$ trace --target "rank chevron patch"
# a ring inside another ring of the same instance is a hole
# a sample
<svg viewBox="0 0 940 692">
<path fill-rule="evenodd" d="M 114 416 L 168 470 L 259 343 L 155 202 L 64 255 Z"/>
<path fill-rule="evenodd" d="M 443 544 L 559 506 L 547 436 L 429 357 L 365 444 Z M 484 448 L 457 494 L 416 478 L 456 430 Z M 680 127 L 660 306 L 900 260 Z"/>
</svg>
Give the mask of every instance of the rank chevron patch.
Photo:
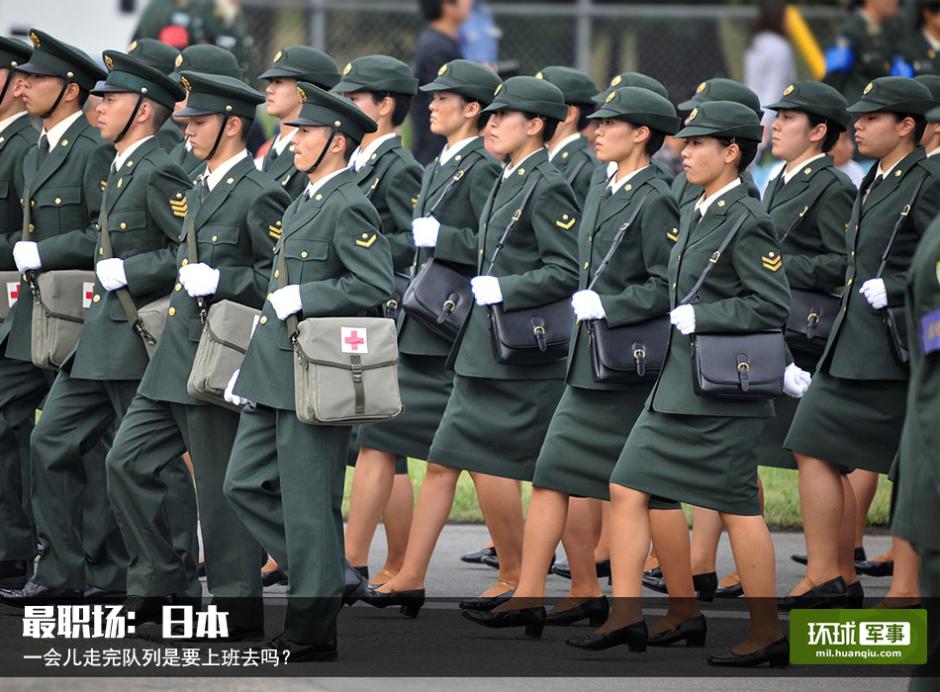
<svg viewBox="0 0 940 692">
<path fill-rule="evenodd" d="M 770 252 L 766 255 L 761 257 L 762 264 L 763 268 L 767 269 L 773 272 L 778 271 L 782 266 L 782 256 L 773 252 Z"/>
</svg>

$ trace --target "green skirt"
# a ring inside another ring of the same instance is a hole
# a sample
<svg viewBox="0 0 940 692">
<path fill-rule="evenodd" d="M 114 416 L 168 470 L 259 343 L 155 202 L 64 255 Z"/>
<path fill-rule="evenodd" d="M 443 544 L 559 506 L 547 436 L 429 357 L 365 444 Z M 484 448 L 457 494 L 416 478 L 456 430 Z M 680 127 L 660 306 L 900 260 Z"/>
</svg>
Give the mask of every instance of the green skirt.
<svg viewBox="0 0 940 692">
<path fill-rule="evenodd" d="M 564 380 L 496 380 L 455 375 L 451 395 L 430 449 L 429 460 L 448 467 L 519 480 L 531 480 L 540 448 L 565 385 Z"/>
<path fill-rule="evenodd" d="M 359 436 L 362 430 L 367 428 L 363 426 L 356 426 L 352 428 L 347 455 L 347 466 L 352 467 L 356 467 L 358 457 L 360 449 Z M 406 456 L 400 456 L 396 455 L 394 460 L 395 464 L 395 475 L 408 475 L 408 461 Z"/>
<path fill-rule="evenodd" d="M 533 481 L 534 485 L 578 496 L 609 500 L 609 488 L 610 476 L 633 425 L 642 410 L 649 391 L 592 390 L 567 386 L 556 409 L 537 460 Z"/>
<path fill-rule="evenodd" d="M 661 497 L 735 515 L 760 515 L 756 448 L 767 419 L 719 416 L 696 416 L 660 413 L 645 409 L 638 418 L 628 438 L 611 476 L 611 482 Z"/>
<path fill-rule="evenodd" d="M 907 540 L 912 544 L 940 552 L 940 533 L 936 530 L 940 523 L 940 494 L 937 490 L 940 480 L 935 477 L 927 460 L 927 454 L 923 447 L 923 440 L 918 432 L 916 423 L 909 418 L 905 420 L 898 459 L 893 479 L 896 492 L 891 528 L 891 533 Z"/>
<path fill-rule="evenodd" d="M 800 400 L 783 394 L 774 400 L 775 416 L 767 420 L 757 450 L 757 457 L 759 465 L 764 466 L 796 470 L 797 465 L 792 452 L 784 447 L 784 441 L 789 430 Z"/>
<path fill-rule="evenodd" d="M 858 468 L 881 473 L 887 473 L 898 450 L 906 407 L 907 382 L 886 380 L 868 381 L 838 378 L 823 372 L 817 372 L 808 391 L 801 400 L 784 444 L 787 449 L 834 464 L 845 474 Z"/>
<path fill-rule="evenodd" d="M 386 422 L 362 427 L 359 437 L 359 445 L 405 457 L 428 460 L 432 440 L 446 409 L 453 384 L 453 373 L 446 368 L 446 357 L 399 354 L 399 381 L 403 410 L 400 415 Z"/>
</svg>

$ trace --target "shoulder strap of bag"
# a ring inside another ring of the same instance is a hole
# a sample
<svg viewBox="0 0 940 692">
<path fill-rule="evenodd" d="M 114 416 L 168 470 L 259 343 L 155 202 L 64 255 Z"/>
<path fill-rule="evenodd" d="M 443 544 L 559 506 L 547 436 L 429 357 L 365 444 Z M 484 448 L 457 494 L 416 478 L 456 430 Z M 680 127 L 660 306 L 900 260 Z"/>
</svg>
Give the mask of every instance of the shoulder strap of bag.
<svg viewBox="0 0 940 692">
<path fill-rule="evenodd" d="M 592 290 L 597 281 L 606 269 L 610 261 L 622 242 L 628 229 L 629 229 L 638 217 L 648 198 L 654 192 L 651 188 L 642 198 L 627 221 L 619 228 L 610 248 L 603 258 L 586 290 Z"/>
<path fill-rule="evenodd" d="M 431 216 L 443 201 L 469 171 L 478 161 L 482 160 L 483 156 L 477 150 L 467 155 L 463 165 L 451 178 L 441 193 L 430 208 L 425 211 L 425 216 Z"/>
<path fill-rule="evenodd" d="M 277 252 L 277 271 L 278 288 L 285 288 L 288 284 L 288 280 L 287 265 L 284 252 L 283 241 L 280 241 L 281 245 Z M 296 343 L 296 338 L 298 331 L 298 322 L 297 313 L 294 313 L 285 320 L 287 326 L 288 334 L 292 342 Z"/>
<path fill-rule="evenodd" d="M 877 272 L 874 278 L 881 278 L 887 264 L 887 260 L 897 236 L 904 221 L 910 212 L 925 182 L 929 175 L 925 174 L 918 182 L 908 203 L 903 207 L 895 224 L 888 242 L 882 255 L 880 264 Z"/>
<path fill-rule="evenodd" d="M 814 206 L 824 193 L 837 181 L 834 177 L 829 183 L 818 190 L 816 192 L 795 219 L 791 223 L 783 235 L 780 237 L 779 242 L 782 245 L 795 228 L 799 225 L 802 220 Z"/>
<path fill-rule="evenodd" d="M 191 213 L 187 213 L 184 221 L 187 246 L 187 256 L 189 264 L 193 264 L 198 263 L 198 243 L 196 235 L 195 223 L 196 209 Z M 202 324 L 206 324 L 208 315 L 208 300 L 204 295 L 196 298 Z"/>
<path fill-rule="evenodd" d="M 722 241 L 717 250 L 713 253 L 698 279 L 690 290 L 678 305 L 688 304 L 696 295 L 702 286 L 715 265 L 717 264 L 721 256 L 733 239 L 745 221 L 750 217 L 750 213 L 746 211 L 737 220 L 729 232 Z"/>
<path fill-rule="evenodd" d="M 373 181 L 369 188 L 364 193 L 367 199 L 371 199 L 375 191 L 386 174 L 394 164 L 398 157 L 393 150 L 389 150 L 379 161 L 375 168 L 377 169 L 373 174 Z"/>
<path fill-rule="evenodd" d="M 522 213 L 542 176 L 537 171 L 532 173 L 530 179 L 527 183 L 524 189 L 521 202 L 508 223 L 496 246 L 488 268 L 487 269 L 485 275 L 489 275 L 493 268 L 497 258 L 504 246 L 512 229 L 516 226 L 522 215 Z"/>
<path fill-rule="evenodd" d="M 588 162 L 588 158 L 582 158 L 582 160 L 567 173 L 566 177 L 566 181 L 571 185 L 572 185 L 580 172 Z"/>
</svg>

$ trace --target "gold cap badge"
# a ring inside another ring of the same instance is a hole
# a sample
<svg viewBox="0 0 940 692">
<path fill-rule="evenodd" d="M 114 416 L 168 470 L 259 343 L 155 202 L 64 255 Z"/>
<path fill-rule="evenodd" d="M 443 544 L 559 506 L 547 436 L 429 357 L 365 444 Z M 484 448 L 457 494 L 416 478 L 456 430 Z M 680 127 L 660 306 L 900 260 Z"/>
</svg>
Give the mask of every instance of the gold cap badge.
<svg viewBox="0 0 940 692">
<path fill-rule="evenodd" d="M 872 91 L 873 87 L 873 82 L 869 82 L 863 91 L 863 95 L 866 95 Z"/>
<path fill-rule="evenodd" d="M 617 75 L 611 79 L 610 86 L 614 87 L 618 85 L 622 82 L 622 77 L 621 75 Z"/>
<path fill-rule="evenodd" d="M 609 93 L 605 100 L 606 103 L 609 103 L 615 99 L 616 93 L 614 92 L 610 92 L 612 93 Z"/>
<path fill-rule="evenodd" d="M 445 65 L 442 65 L 438 71 L 438 76 L 443 76 L 447 71 L 448 67 L 445 63 Z"/>
<path fill-rule="evenodd" d="M 35 32 L 31 32 L 30 34 L 30 38 L 35 48 L 39 48 L 41 44 L 40 40 L 38 36 Z"/>
<path fill-rule="evenodd" d="M 187 91 L 191 91 L 192 87 L 189 81 L 185 76 L 181 76 L 180 79 L 182 85 Z"/>
<path fill-rule="evenodd" d="M 498 95 L 501 91 L 503 87 L 503 84 L 499 84 L 494 91 L 494 96 Z"/>
<path fill-rule="evenodd" d="M 176 57 L 175 62 L 175 66 L 178 70 L 183 64 L 184 60 L 183 54 L 180 54 Z"/>
<path fill-rule="evenodd" d="M 342 73 L 343 75 L 347 75 L 351 72 L 352 68 L 351 62 L 346 64 L 344 68 Z"/>
<path fill-rule="evenodd" d="M 696 94 L 699 94 L 703 92 L 707 87 L 707 82 L 703 82 L 698 85 L 698 86 L 696 90 Z"/>
<path fill-rule="evenodd" d="M 783 92 L 784 97 L 789 95 L 795 91 L 795 86 L 792 84 L 788 85 Z"/>
<path fill-rule="evenodd" d="M 138 46 L 138 42 L 136 40 L 131 42 L 128 47 L 127 51 L 128 53 L 132 53 L 136 50 Z"/>
<path fill-rule="evenodd" d="M 273 60 L 275 63 L 280 61 L 283 56 L 283 51 L 279 50 L 275 55 Z"/>
<path fill-rule="evenodd" d="M 543 73 L 540 70 L 539 72 L 535 74 L 535 78 L 538 79 L 544 79 Z"/>
<path fill-rule="evenodd" d="M 113 68 L 113 61 L 111 57 L 106 55 L 105 57 L 104 55 L 104 61 L 109 71 L 114 69 Z"/>
<path fill-rule="evenodd" d="M 304 89 L 298 86 L 297 89 L 298 94 L 301 100 L 304 104 L 307 100 L 307 95 Z"/>
<path fill-rule="evenodd" d="M 686 120 L 686 124 L 687 124 L 693 121 L 697 116 L 699 112 L 698 108 L 693 108 L 693 109 Z"/>
</svg>

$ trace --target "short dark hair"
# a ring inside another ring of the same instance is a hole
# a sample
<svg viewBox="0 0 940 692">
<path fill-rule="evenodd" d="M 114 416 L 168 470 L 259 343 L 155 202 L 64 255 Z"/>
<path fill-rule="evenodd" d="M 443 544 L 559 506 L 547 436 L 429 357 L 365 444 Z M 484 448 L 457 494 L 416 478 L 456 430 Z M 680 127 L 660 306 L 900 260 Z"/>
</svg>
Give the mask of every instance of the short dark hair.
<svg viewBox="0 0 940 692">
<path fill-rule="evenodd" d="M 79 89 L 78 97 L 77 101 L 80 109 L 84 109 L 85 105 L 88 100 L 90 96 L 90 91 L 82 87 L 77 85 Z"/>
<path fill-rule="evenodd" d="M 559 120 L 536 114 L 529 112 L 522 112 L 523 116 L 528 120 L 537 119 L 541 119 L 543 122 L 543 142 L 547 143 L 553 138 L 560 123 Z"/>
<path fill-rule="evenodd" d="M 443 14 L 443 4 L 446 2 L 453 4 L 457 0 L 419 0 L 419 10 L 425 22 L 431 22 L 439 20 Z"/>
<path fill-rule="evenodd" d="M 456 94 L 461 101 L 462 105 L 467 105 L 471 103 L 478 103 L 482 112 L 478 115 L 476 126 L 478 131 L 481 131 L 485 128 L 491 114 L 488 112 L 483 113 L 481 109 L 485 108 L 485 104 L 475 99 L 470 98 L 462 94 Z"/>
<path fill-rule="evenodd" d="M 650 128 L 650 136 L 645 145 L 645 152 L 648 156 L 652 156 L 661 149 L 665 141 L 666 133 Z"/>
<path fill-rule="evenodd" d="M 577 131 L 580 132 L 586 128 L 590 123 L 588 116 L 594 112 L 595 108 L 593 104 L 592 105 L 580 103 L 576 103 L 574 104 L 568 104 L 575 106 L 578 110 L 577 127 Z"/>
<path fill-rule="evenodd" d="M 348 162 L 355 151 L 360 145 L 360 143 L 348 135 L 341 133 L 336 133 L 343 136 L 345 139 L 344 160 Z"/>
<path fill-rule="evenodd" d="M 171 109 L 152 100 L 149 100 L 153 113 L 154 132 L 159 131 L 171 115 Z"/>
<path fill-rule="evenodd" d="M 384 98 L 388 97 L 392 99 L 394 103 L 392 118 L 392 125 L 398 127 L 403 123 L 409 112 L 414 99 L 414 95 L 392 92 L 369 92 L 374 103 L 379 104 Z"/>
<path fill-rule="evenodd" d="M 742 139 L 717 138 L 720 144 L 725 147 L 735 144 L 739 146 L 740 155 L 737 168 L 739 173 L 743 173 L 752 162 L 755 159 L 760 142 L 756 140 Z"/>
<path fill-rule="evenodd" d="M 927 126 L 927 122 L 924 116 L 910 113 L 900 113 L 892 112 L 892 114 L 898 123 L 909 117 L 913 119 L 915 124 L 913 140 L 915 145 L 919 145 Z"/>
<path fill-rule="evenodd" d="M 243 143 L 247 143 L 250 131 L 254 123 L 254 119 L 241 116 L 235 116 L 242 122 L 241 139 Z"/>
<path fill-rule="evenodd" d="M 822 153 L 828 153 L 835 146 L 838 141 L 842 128 L 830 119 L 818 115 L 806 113 L 811 128 L 814 128 L 821 124 L 826 124 L 826 134 L 822 142 Z"/>
</svg>

